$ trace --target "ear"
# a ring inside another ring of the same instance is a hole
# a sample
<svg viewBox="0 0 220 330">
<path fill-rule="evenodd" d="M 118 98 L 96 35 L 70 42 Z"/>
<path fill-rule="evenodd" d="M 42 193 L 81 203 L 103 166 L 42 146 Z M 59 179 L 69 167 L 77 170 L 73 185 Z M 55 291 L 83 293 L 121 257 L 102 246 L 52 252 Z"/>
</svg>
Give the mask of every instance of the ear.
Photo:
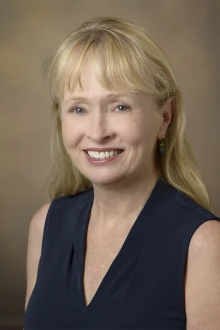
<svg viewBox="0 0 220 330">
<path fill-rule="evenodd" d="M 168 98 L 165 102 L 160 110 L 161 122 L 159 129 L 159 131 L 157 137 L 160 141 L 166 134 L 166 132 L 171 121 L 173 112 L 173 98 Z"/>
</svg>

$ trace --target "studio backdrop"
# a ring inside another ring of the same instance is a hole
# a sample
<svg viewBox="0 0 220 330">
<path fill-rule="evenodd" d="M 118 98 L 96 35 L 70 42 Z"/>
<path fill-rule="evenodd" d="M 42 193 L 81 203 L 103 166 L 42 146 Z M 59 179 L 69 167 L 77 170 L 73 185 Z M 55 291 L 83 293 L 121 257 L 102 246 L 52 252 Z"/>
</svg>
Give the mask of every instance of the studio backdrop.
<svg viewBox="0 0 220 330">
<path fill-rule="evenodd" d="M 43 82 L 41 65 L 53 52 L 65 37 L 84 21 L 98 15 L 109 15 L 128 19 L 144 26 L 155 36 L 165 51 L 177 76 L 183 94 L 187 117 L 187 133 L 196 154 L 203 178 L 207 186 L 212 202 L 212 210 L 216 215 L 220 215 L 220 131 L 219 127 L 220 119 L 219 103 L 220 69 L 219 65 L 220 51 L 219 35 L 220 27 L 220 1 L 152 0 L 82 0 L 78 1 L 64 0 L 0 0 L 0 7 L 0 151 L 0 215 L 0 329 L 22 327 L 24 310 L 26 283 L 26 260 L 28 229 L 31 218 L 38 208 L 48 201 L 46 182 L 52 166 L 49 141 L 50 135 L 50 96 Z"/>
</svg>

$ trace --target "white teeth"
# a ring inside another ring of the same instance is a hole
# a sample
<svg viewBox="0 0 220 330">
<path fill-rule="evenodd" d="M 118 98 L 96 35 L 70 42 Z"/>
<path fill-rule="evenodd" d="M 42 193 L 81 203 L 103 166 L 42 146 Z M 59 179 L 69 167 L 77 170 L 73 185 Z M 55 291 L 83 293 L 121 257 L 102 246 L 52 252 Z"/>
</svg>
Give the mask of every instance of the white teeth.
<svg viewBox="0 0 220 330">
<path fill-rule="evenodd" d="M 105 152 L 100 152 L 100 159 L 104 159 L 105 157 Z"/>
<path fill-rule="evenodd" d="M 97 158 L 95 159 L 101 158 L 99 156 L 99 152 L 97 152 L 95 151 L 93 155 L 93 158 Z"/>
<path fill-rule="evenodd" d="M 93 158 L 93 156 L 94 152 L 92 151 L 88 151 L 89 156 Z"/>
<path fill-rule="evenodd" d="M 98 159 L 102 159 L 109 158 L 120 153 L 119 149 L 114 151 L 99 152 L 97 151 L 87 151 L 88 155 L 93 158 Z"/>
</svg>

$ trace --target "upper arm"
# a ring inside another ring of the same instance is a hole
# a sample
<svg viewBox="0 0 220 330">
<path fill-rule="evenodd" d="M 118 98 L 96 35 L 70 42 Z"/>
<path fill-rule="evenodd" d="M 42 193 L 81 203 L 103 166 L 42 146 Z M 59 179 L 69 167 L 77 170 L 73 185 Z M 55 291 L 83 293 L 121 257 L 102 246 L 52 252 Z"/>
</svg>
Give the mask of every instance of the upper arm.
<svg viewBox="0 0 220 330">
<path fill-rule="evenodd" d="M 196 231 L 192 237 L 188 251 L 188 258 L 186 266 L 185 298 L 185 303 L 187 319 L 187 330 L 213 330 L 220 329 L 220 222 L 216 220 L 209 220 L 202 224 Z"/>
<path fill-rule="evenodd" d="M 27 305 L 32 292 L 36 282 L 38 267 L 40 257 L 41 253 L 42 240 L 45 222 L 50 203 L 43 206 L 38 210 L 30 221 L 28 238 L 27 257 L 27 261 L 26 265 L 27 269 L 27 286 L 26 290 L 25 309 L 26 310 Z"/>
</svg>

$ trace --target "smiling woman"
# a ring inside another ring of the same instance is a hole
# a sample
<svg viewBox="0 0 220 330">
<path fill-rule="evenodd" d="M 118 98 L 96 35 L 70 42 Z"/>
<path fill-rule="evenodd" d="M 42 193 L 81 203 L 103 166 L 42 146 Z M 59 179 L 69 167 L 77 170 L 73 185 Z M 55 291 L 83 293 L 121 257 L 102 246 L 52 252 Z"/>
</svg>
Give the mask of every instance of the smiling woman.
<svg viewBox="0 0 220 330">
<path fill-rule="evenodd" d="M 66 91 L 63 98 L 60 102 L 60 112 L 62 136 L 62 140 L 66 151 L 72 162 L 89 181 L 97 185 L 105 183 L 111 184 L 115 183 L 123 185 L 132 186 L 132 182 L 140 182 L 155 177 L 155 169 L 154 158 L 156 135 L 165 135 L 164 131 L 171 118 L 171 112 L 169 108 L 169 119 L 168 116 L 168 107 L 170 104 L 170 98 L 165 103 L 162 110 L 163 112 L 166 107 L 167 115 L 166 119 L 160 128 L 162 117 L 156 109 L 152 95 L 141 92 L 129 92 L 121 94 L 114 92 L 114 94 L 100 84 L 91 61 L 87 60 L 81 68 L 80 85 L 76 85 L 72 92 Z M 105 152 L 109 152 L 108 159 Z"/>
<path fill-rule="evenodd" d="M 26 298 L 25 329 L 138 329 L 215 330 L 220 327 L 220 317 L 218 311 L 220 300 L 220 265 L 219 261 L 220 239 L 220 219 L 210 211 L 208 194 L 196 164 L 195 157 L 185 134 L 185 115 L 180 91 L 170 65 L 154 38 L 141 27 L 122 19 L 107 17 L 101 17 L 83 24 L 65 40 L 45 66 L 45 73 L 53 99 L 53 148 L 55 159 L 54 170 L 50 189 L 51 203 L 44 206 L 35 214 L 30 224 L 27 263 L 27 293 Z M 209 269 L 203 267 L 209 263 Z"/>
<path fill-rule="evenodd" d="M 140 92 L 152 97 L 156 111 L 163 115 L 162 106 L 167 101 L 172 101 L 169 108 L 172 113 L 172 119 L 166 133 L 166 139 L 160 134 L 155 142 L 164 144 L 167 153 L 162 157 L 156 152 L 155 159 L 155 165 L 158 169 L 161 177 L 204 207 L 209 208 L 209 201 L 207 192 L 198 170 L 193 152 L 185 135 L 185 113 L 182 102 L 182 97 L 174 74 L 165 56 L 152 36 L 145 30 L 130 22 L 112 18 L 101 18 L 90 22 L 86 22 L 68 37 L 49 61 L 45 65 L 45 77 L 48 82 L 53 99 L 54 130 L 53 149 L 55 163 L 50 190 L 51 199 L 59 196 L 71 194 L 85 190 L 92 186 L 90 181 L 82 175 L 77 167 L 73 165 L 63 144 L 60 115 L 61 111 L 61 101 L 71 105 L 71 93 L 76 87 L 81 88 L 82 71 L 85 66 L 92 66 L 94 78 L 105 89 L 112 93 L 129 93 Z M 81 95 L 74 95 L 76 101 L 83 101 Z M 166 110 L 165 115 L 169 115 Z"/>
</svg>

